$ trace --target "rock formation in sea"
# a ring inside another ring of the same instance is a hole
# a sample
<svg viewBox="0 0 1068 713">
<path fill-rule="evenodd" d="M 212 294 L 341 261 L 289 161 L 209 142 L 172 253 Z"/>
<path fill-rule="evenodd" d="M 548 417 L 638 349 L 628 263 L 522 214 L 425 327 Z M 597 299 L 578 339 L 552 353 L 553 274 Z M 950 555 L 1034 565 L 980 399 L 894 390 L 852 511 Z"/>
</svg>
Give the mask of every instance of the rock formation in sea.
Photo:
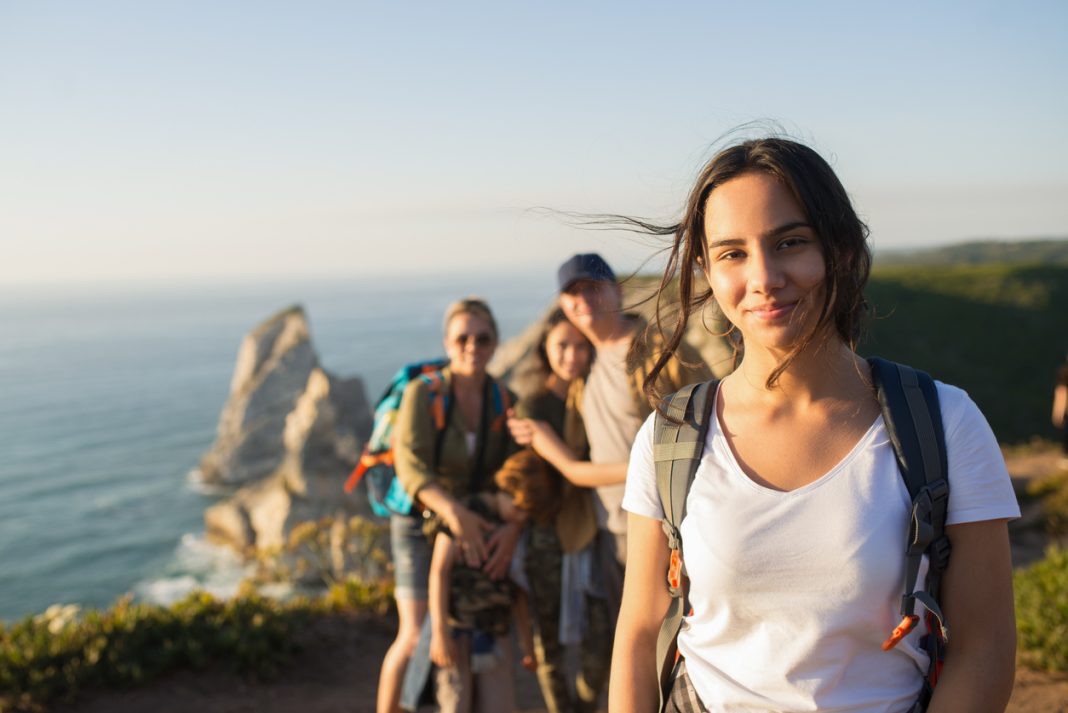
<svg viewBox="0 0 1068 713">
<path fill-rule="evenodd" d="M 205 481 L 238 487 L 233 495 L 204 512 L 208 537 L 247 553 L 284 548 L 294 528 L 308 521 L 329 522 L 332 555 L 336 560 L 344 539 L 343 524 L 353 515 L 371 514 L 363 487 L 351 495 L 344 493 L 342 485 L 355 464 L 371 427 L 372 412 L 360 378 L 341 379 L 323 370 L 311 341 L 307 320 L 302 308 L 293 306 L 274 315 L 252 330 L 241 343 L 228 400 L 221 413 L 216 442 L 202 459 L 201 468 Z M 534 351 L 545 320 L 539 319 L 517 336 L 502 343 L 488 370 L 521 396 L 530 393 L 540 382 L 541 368 Z M 726 373 L 730 353 L 723 340 L 704 329 L 696 318 L 686 336 L 718 374 Z M 652 304 L 631 287 L 626 290 L 626 303 L 637 305 L 637 310 L 650 317 Z"/>
<path fill-rule="evenodd" d="M 207 482 L 241 485 L 232 496 L 205 511 L 206 532 L 209 538 L 244 551 L 272 549 L 284 545 L 293 527 L 303 522 L 331 518 L 344 522 L 350 515 L 370 513 L 363 490 L 348 496 L 341 486 L 355 464 L 371 426 L 371 411 L 360 378 L 341 379 L 323 370 L 312 345 L 306 317 L 301 307 L 291 307 L 267 319 L 244 338 L 238 356 L 229 398 L 221 413 L 217 440 L 202 460 L 201 469 Z"/>
</svg>

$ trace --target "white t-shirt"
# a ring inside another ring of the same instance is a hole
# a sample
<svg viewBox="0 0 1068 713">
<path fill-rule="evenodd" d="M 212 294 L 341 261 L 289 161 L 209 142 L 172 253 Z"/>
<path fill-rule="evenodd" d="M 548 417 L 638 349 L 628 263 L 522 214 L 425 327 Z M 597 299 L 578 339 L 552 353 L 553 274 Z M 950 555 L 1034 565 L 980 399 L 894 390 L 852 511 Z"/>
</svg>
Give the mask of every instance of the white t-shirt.
<svg viewBox="0 0 1068 713">
<path fill-rule="evenodd" d="M 929 660 L 917 644 L 924 628 L 920 626 L 888 653 L 879 647 L 899 621 L 905 564 L 904 546 L 910 500 L 880 416 L 844 459 L 816 481 L 787 493 L 760 486 L 742 472 L 722 433 L 718 418 L 712 420 L 705 450 L 687 501 L 687 515 L 680 527 L 694 613 L 685 619 L 678 643 L 694 686 L 708 711 L 835 711 L 895 713 L 908 710 L 917 696 Z M 946 439 L 950 487 L 947 525 L 1020 516 L 1001 453 L 985 418 L 963 390 L 937 382 Z M 636 438 L 630 462 L 623 505 L 628 512 L 662 520 L 652 455 L 653 417 L 649 417 Z"/>
</svg>

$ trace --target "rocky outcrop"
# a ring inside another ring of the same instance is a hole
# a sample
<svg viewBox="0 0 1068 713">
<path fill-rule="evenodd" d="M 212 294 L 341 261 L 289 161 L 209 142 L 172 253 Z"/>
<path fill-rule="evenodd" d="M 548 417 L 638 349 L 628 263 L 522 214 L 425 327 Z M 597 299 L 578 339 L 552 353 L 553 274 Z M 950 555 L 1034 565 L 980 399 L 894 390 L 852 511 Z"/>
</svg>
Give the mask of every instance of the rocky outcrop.
<svg viewBox="0 0 1068 713">
<path fill-rule="evenodd" d="M 285 455 L 282 435 L 287 417 L 306 388 L 311 373 L 318 365 L 318 358 L 312 346 L 306 317 L 302 308 L 294 306 L 275 314 L 257 327 L 244 338 L 240 347 L 227 401 L 220 416 L 216 441 L 201 460 L 200 469 L 203 480 L 208 483 L 236 485 L 259 481 L 273 472 Z"/>
<path fill-rule="evenodd" d="M 306 320 L 301 308 L 292 308 L 270 318 L 246 337 L 239 354 L 230 397 L 221 415 L 218 440 L 204 458 L 205 478 L 245 484 L 229 498 L 205 511 L 206 532 L 212 540 L 233 546 L 242 551 L 272 549 L 284 546 L 292 529 L 300 523 L 329 517 L 343 521 L 355 514 L 370 514 L 364 492 L 347 495 L 341 486 L 356 462 L 371 425 L 371 413 L 360 378 L 340 379 L 322 370 L 311 344 Z"/>
<path fill-rule="evenodd" d="M 217 440 L 202 460 L 201 469 L 207 482 L 240 486 L 231 497 L 209 508 L 204 515 L 208 537 L 243 551 L 283 549 L 296 525 L 311 521 L 345 523 L 354 515 L 371 514 L 363 488 L 348 496 L 341 486 L 357 460 L 371 426 L 371 411 L 360 378 L 341 379 L 323 371 L 311 342 L 307 320 L 301 307 L 292 307 L 269 318 L 244 338 L 238 355 L 229 398 L 221 413 Z M 507 382 L 520 397 L 540 385 L 541 369 L 535 351 L 544 319 L 539 319 L 518 336 L 502 344 L 490 367 L 491 373 Z M 686 336 L 718 373 L 724 373 L 730 351 L 723 340 L 711 334 L 694 318 Z M 653 304 L 629 287 L 626 302 L 649 318 Z"/>
</svg>

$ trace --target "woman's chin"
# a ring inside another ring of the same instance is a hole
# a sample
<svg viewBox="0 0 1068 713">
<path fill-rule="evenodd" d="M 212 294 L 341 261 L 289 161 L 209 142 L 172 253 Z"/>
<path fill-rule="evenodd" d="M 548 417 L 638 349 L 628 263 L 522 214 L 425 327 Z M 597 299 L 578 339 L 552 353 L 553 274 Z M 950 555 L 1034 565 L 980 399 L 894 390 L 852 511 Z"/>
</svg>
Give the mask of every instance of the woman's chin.
<svg viewBox="0 0 1068 713">
<path fill-rule="evenodd" d="M 478 376 L 485 373 L 486 364 L 479 362 L 472 363 L 470 362 L 464 362 L 460 363 L 454 363 L 450 364 L 451 371 L 456 375 L 467 376 Z"/>
</svg>

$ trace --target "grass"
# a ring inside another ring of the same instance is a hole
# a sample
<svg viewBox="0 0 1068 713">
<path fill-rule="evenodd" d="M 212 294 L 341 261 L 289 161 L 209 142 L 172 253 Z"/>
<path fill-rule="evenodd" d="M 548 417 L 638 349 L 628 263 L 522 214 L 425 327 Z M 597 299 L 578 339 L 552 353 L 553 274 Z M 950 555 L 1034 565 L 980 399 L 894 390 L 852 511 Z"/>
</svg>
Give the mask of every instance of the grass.
<svg viewBox="0 0 1068 713">
<path fill-rule="evenodd" d="M 1068 549 L 1054 546 L 1048 550 L 1044 559 L 1028 568 L 1016 572 L 1014 579 L 1018 639 L 1020 650 L 1020 659 L 1023 664 L 1032 668 L 1051 671 L 1068 672 Z"/>
</svg>

